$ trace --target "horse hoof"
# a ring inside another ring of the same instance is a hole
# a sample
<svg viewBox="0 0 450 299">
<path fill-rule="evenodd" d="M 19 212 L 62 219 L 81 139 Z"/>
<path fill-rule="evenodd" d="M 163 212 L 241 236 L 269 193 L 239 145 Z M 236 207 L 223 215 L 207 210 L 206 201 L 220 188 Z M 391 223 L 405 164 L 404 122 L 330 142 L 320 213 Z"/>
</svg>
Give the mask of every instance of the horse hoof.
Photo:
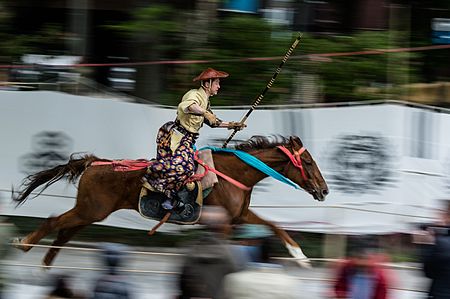
<svg viewBox="0 0 450 299">
<path fill-rule="evenodd" d="M 11 245 L 15 248 L 22 249 L 23 246 L 21 244 L 22 239 L 18 237 L 14 237 L 16 238 L 12 238 L 11 241 Z"/>
<path fill-rule="evenodd" d="M 297 264 L 302 267 L 308 269 L 312 269 L 312 267 L 311 263 L 309 259 L 302 259 L 300 260 L 296 260 Z"/>
<path fill-rule="evenodd" d="M 307 269 L 312 269 L 312 267 L 309 259 L 305 256 L 300 247 L 291 245 L 286 243 L 285 245 L 291 255 L 296 259 L 296 263 L 302 267 L 306 268 Z"/>
<path fill-rule="evenodd" d="M 23 238 L 16 237 L 11 240 L 12 246 L 25 252 L 29 251 L 31 248 L 32 247 L 28 246 L 22 244 Z"/>
</svg>

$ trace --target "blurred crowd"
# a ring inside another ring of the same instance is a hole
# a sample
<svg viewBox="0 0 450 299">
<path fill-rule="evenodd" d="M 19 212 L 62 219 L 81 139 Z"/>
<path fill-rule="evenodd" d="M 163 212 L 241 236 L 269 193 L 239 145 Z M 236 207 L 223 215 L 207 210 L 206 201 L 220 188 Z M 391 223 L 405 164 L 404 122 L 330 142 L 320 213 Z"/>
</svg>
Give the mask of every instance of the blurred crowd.
<svg viewBox="0 0 450 299">
<path fill-rule="evenodd" d="M 167 290 L 169 294 L 175 294 L 176 299 L 199 298 L 218 298 L 222 299 L 253 298 L 311 298 L 301 279 L 285 264 L 279 263 L 280 259 L 271 259 L 276 241 L 271 230 L 265 224 L 244 224 L 232 226 L 227 212 L 221 207 L 204 207 L 200 221 L 204 228 L 199 237 L 186 246 L 183 260 L 179 265 L 179 273 L 173 282 L 174 290 Z M 396 298 L 392 292 L 397 279 L 387 264 L 390 258 L 378 249 L 376 240 L 367 236 L 352 236 L 347 257 L 334 264 L 329 272 L 331 276 L 324 287 L 323 298 L 376 299 Z M 446 208 L 441 211 L 436 223 L 427 225 L 412 234 L 412 239 L 417 248 L 424 275 L 430 279 L 429 289 L 418 298 L 450 299 L 450 202 L 446 202 Z M 77 290 L 72 287 L 70 275 L 59 273 L 55 275 L 48 293 L 44 298 L 137 298 L 135 287 L 121 268 L 126 265 L 126 253 L 129 252 L 125 245 L 110 243 L 102 243 L 100 254 L 104 270 L 92 283 L 92 290 Z M 3 219 L 0 224 L 1 258 L 6 260 L 10 247 L 7 242 L 14 234 L 14 227 Z M 2 271 L 2 278 L 8 277 L 6 272 Z"/>
</svg>

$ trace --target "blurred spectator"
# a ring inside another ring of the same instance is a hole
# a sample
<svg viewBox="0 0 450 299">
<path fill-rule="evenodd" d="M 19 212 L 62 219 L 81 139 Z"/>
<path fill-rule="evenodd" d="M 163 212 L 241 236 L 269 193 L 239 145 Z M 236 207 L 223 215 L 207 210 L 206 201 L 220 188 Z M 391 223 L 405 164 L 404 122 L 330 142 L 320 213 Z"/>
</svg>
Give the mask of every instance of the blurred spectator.
<svg viewBox="0 0 450 299">
<path fill-rule="evenodd" d="M 131 293 L 131 287 L 124 277 L 117 272 L 121 266 L 124 259 L 124 252 L 126 248 L 124 245 L 110 243 L 106 243 L 101 246 L 102 250 L 102 256 L 106 269 L 107 273 L 100 277 L 96 283 L 94 289 L 92 296 L 93 299 L 125 299 L 132 298 Z"/>
<path fill-rule="evenodd" d="M 436 225 L 428 226 L 421 233 L 416 233 L 413 237 L 413 241 L 420 246 L 420 255 L 423 265 L 423 269 L 425 276 L 431 279 L 431 283 L 427 298 L 440 299 L 450 299 L 450 200 L 445 203 L 445 209 L 440 213 L 438 221 Z"/>
<path fill-rule="evenodd" d="M 49 299 L 66 298 L 83 298 L 82 296 L 75 294 L 75 293 L 70 287 L 69 281 L 69 277 L 66 275 L 57 275 L 54 279 L 53 287 L 54 285 L 54 287 L 49 294 L 45 298 Z"/>
<path fill-rule="evenodd" d="M 233 235 L 233 239 L 236 244 L 232 246 L 235 248 L 235 252 L 241 256 L 239 258 L 247 263 L 254 262 L 262 262 L 262 257 L 263 251 L 268 244 L 267 240 L 274 233 L 264 225 L 248 224 L 242 224 L 236 228 Z"/>
<path fill-rule="evenodd" d="M 298 298 L 299 291 L 298 284 L 294 277 L 290 276 L 281 265 L 270 262 L 270 250 L 272 232 L 265 225 L 245 224 L 238 227 L 234 237 L 240 244 L 246 253 L 249 261 L 246 265 L 246 268 L 241 271 L 227 275 L 224 280 L 224 298 L 231 299 L 247 298 L 248 299 L 256 298 L 260 299 L 271 298 Z"/>
<path fill-rule="evenodd" d="M 233 252 L 227 239 L 227 235 L 230 229 L 230 219 L 227 211 L 221 207 L 215 206 L 204 206 L 200 220 L 200 223 L 205 225 L 207 229 L 204 233 L 189 249 L 182 267 L 179 279 L 180 299 L 193 298 L 221 298 L 223 277 L 227 274 L 239 270 L 242 266 L 238 264 L 234 257 Z"/>
<path fill-rule="evenodd" d="M 349 259 L 343 262 L 338 268 L 336 281 L 334 285 L 334 290 L 336 298 L 363 299 L 383 299 L 388 298 L 388 278 L 386 273 L 380 264 L 381 259 L 379 254 L 373 252 L 373 246 L 370 239 L 362 237 L 355 239 L 355 243 L 349 254 Z"/>
</svg>

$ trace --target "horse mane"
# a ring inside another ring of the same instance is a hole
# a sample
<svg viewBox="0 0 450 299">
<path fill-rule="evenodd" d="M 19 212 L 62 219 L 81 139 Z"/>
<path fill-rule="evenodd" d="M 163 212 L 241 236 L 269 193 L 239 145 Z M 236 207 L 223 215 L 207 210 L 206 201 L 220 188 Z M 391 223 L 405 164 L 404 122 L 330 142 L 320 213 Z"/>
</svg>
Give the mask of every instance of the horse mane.
<svg viewBox="0 0 450 299">
<path fill-rule="evenodd" d="M 275 135 L 268 137 L 267 136 L 255 135 L 246 141 L 242 143 L 235 145 L 235 149 L 245 151 L 247 152 L 253 150 L 273 148 L 281 145 L 285 146 L 290 145 L 290 137 L 287 137 L 279 135 Z M 300 141 L 299 137 L 295 136 L 290 136 L 293 138 Z"/>
</svg>

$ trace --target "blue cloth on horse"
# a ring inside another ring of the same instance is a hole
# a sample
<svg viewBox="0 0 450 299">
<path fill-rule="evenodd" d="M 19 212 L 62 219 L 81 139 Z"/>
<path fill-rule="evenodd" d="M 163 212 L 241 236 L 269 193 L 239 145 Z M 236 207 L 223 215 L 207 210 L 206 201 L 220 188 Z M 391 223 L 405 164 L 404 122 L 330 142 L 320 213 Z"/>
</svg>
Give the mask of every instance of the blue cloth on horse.
<svg viewBox="0 0 450 299">
<path fill-rule="evenodd" d="M 257 158 L 244 151 L 234 149 L 220 148 L 211 146 L 207 146 L 200 149 L 201 150 L 209 149 L 215 152 L 226 152 L 231 153 L 235 155 L 244 162 L 253 167 L 273 178 L 279 181 L 289 185 L 297 189 L 301 189 L 299 185 L 275 170 Z"/>
</svg>

